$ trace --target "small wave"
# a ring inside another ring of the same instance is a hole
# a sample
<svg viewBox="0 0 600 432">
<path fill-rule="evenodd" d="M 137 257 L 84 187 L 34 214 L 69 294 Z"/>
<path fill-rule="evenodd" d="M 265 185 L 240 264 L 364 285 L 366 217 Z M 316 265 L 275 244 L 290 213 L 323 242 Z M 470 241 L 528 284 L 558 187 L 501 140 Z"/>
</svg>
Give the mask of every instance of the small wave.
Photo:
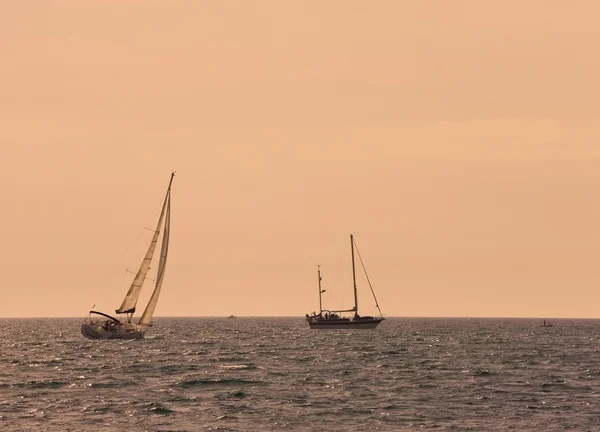
<svg viewBox="0 0 600 432">
<path fill-rule="evenodd" d="M 193 372 L 197 371 L 201 369 L 200 367 L 194 364 L 189 364 L 185 365 L 179 364 L 168 364 L 157 368 L 160 373 L 165 374 L 176 374 L 189 372 Z"/>
<path fill-rule="evenodd" d="M 31 381 L 29 382 L 29 386 L 33 388 L 59 388 L 64 386 L 68 384 L 67 382 L 55 380 L 47 380 L 43 381 Z"/>
<path fill-rule="evenodd" d="M 235 356 L 229 357 L 221 356 L 223 357 L 219 357 L 215 358 L 216 361 L 225 362 L 239 362 L 248 359 L 240 356 Z"/>
<path fill-rule="evenodd" d="M 161 340 L 165 338 L 164 334 L 154 334 L 152 335 L 144 336 L 144 339 L 149 340 Z"/>
<path fill-rule="evenodd" d="M 543 388 L 552 387 L 563 387 L 567 386 L 567 382 L 562 380 L 558 380 L 557 381 L 547 382 L 549 383 L 544 383 L 540 386 Z"/>
<path fill-rule="evenodd" d="M 406 350 L 400 349 L 393 349 L 395 350 L 390 350 L 384 351 L 380 354 L 387 355 L 392 355 L 390 356 L 397 355 L 401 355 L 406 353 Z"/>
<path fill-rule="evenodd" d="M 175 411 L 170 409 L 160 404 L 152 403 L 151 403 L 147 409 L 147 411 L 151 412 L 152 414 L 164 416 L 171 415 L 171 414 L 177 412 Z"/>
<path fill-rule="evenodd" d="M 251 370 L 256 369 L 256 366 L 252 365 L 240 364 L 235 364 L 233 365 L 219 365 L 219 368 L 230 370 Z"/>
<path fill-rule="evenodd" d="M 131 381 L 108 381 L 104 382 L 100 382 L 90 383 L 88 387 L 100 389 L 101 388 L 117 388 L 124 387 L 133 386 L 137 385 L 137 382 Z"/>
<path fill-rule="evenodd" d="M 81 410 L 85 413 L 96 413 L 100 414 L 107 413 L 113 413 L 115 412 L 114 405 L 110 404 L 105 404 L 97 406 L 88 405 L 90 406 L 86 406 Z"/>
<path fill-rule="evenodd" d="M 203 379 L 182 381 L 177 384 L 180 387 L 185 387 L 208 386 L 219 385 L 256 384 L 260 382 L 249 380 L 229 378 L 224 378 L 222 379 Z"/>
<path fill-rule="evenodd" d="M 237 418 L 235 416 L 227 415 L 222 415 L 215 418 L 218 420 L 236 420 Z"/>
</svg>

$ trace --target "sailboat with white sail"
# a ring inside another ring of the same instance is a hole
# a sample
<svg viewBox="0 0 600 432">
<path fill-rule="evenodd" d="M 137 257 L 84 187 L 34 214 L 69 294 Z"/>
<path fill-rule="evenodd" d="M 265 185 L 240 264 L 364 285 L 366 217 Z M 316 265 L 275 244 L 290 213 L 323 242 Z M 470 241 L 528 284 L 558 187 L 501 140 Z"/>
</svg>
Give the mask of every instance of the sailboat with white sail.
<svg viewBox="0 0 600 432">
<path fill-rule="evenodd" d="M 90 339 L 141 339 L 150 325 L 159 297 L 164 278 L 168 252 L 170 232 L 170 219 L 171 187 L 175 173 L 172 173 L 157 225 L 145 256 L 133 281 L 120 307 L 116 310 L 116 314 L 126 316 L 120 319 L 104 313 L 92 310 L 81 326 L 81 334 Z M 132 322 L 138 299 L 151 264 L 161 231 L 162 229 L 162 242 L 160 250 L 160 255 L 154 289 L 149 301 L 141 317 L 137 323 Z"/>
<path fill-rule="evenodd" d="M 313 315 L 306 314 L 306 319 L 311 329 L 372 329 L 378 326 L 384 319 L 383 317 L 365 268 L 359 253 L 358 254 L 360 261 L 379 313 L 379 317 L 365 316 L 360 316 L 358 312 L 358 295 L 356 279 L 355 262 L 355 244 L 353 234 L 350 235 L 352 266 L 352 273 L 354 300 L 354 307 L 350 309 L 336 310 L 323 309 L 322 302 L 322 295 L 325 291 L 321 285 L 322 280 L 320 266 L 318 268 L 319 313 L 313 312 Z M 339 315 L 344 313 L 353 313 L 351 317 Z"/>
</svg>

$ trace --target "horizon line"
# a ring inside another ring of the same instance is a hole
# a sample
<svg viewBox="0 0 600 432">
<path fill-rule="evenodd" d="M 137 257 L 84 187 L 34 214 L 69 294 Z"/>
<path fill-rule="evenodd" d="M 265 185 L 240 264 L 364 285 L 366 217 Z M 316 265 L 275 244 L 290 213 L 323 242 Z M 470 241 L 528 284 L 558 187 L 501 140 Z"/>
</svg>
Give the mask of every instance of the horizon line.
<svg viewBox="0 0 600 432">
<path fill-rule="evenodd" d="M 541 316 L 433 316 L 389 315 L 384 315 L 384 318 L 399 319 L 509 319 L 538 320 L 600 320 L 600 317 L 563 317 Z M 305 315 L 236 315 L 173 315 L 157 316 L 154 319 L 169 318 L 228 318 L 232 316 L 236 318 L 291 318 L 304 319 Z M 0 316 L 0 319 L 69 319 L 82 318 L 82 316 Z"/>
</svg>

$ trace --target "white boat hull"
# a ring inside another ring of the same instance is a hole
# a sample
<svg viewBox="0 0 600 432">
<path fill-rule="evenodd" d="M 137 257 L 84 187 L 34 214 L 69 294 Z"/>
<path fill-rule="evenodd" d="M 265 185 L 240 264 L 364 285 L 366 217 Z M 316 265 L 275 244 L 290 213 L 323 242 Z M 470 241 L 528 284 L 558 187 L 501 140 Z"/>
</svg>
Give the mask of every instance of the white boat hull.
<svg viewBox="0 0 600 432">
<path fill-rule="evenodd" d="M 81 326 L 81 331 L 82 335 L 89 339 L 97 340 L 99 339 L 103 340 L 112 339 L 142 339 L 144 336 L 144 332 L 136 326 L 124 326 L 118 329 L 110 330 L 107 331 L 100 323 L 83 323 Z"/>
</svg>

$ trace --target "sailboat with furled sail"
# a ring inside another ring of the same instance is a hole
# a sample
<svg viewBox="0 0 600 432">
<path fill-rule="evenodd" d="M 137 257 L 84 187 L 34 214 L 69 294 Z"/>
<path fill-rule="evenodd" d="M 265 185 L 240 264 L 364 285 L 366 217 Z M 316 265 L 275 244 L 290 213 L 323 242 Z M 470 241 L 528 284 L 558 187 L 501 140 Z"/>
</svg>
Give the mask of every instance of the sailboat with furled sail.
<svg viewBox="0 0 600 432">
<path fill-rule="evenodd" d="M 306 319 L 311 329 L 372 329 L 378 326 L 384 320 L 376 298 L 361 257 L 357 249 L 359 259 L 368 282 L 372 294 L 375 301 L 375 305 L 379 312 L 379 316 L 377 317 L 359 315 L 358 310 L 358 296 L 355 267 L 355 244 L 354 237 L 351 233 L 350 238 L 352 265 L 352 274 L 354 301 L 354 307 L 350 309 L 336 310 L 323 309 L 322 302 L 322 293 L 326 292 L 321 288 L 321 273 L 320 266 L 318 266 L 319 313 L 314 312 L 310 315 L 306 314 Z M 354 315 L 348 316 L 343 316 L 342 313 L 351 313 Z"/>
<path fill-rule="evenodd" d="M 92 310 L 81 326 L 81 334 L 90 339 L 141 339 L 150 325 L 158 300 L 164 278 L 169 244 L 170 228 L 170 218 L 171 186 L 175 173 L 172 173 L 161 211 L 157 226 L 145 256 L 133 281 L 120 307 L 116 310 L 116 314 L 125 315 L 125 318 L 120 319 L 101 312 Z M 151 264 L 159 238 L 162 229 L 162 242 L 160 250 L 160 255 L 154 289 L 149 301 L 138 323 L 132 322 L 139 296 Z"/>
</svg>

